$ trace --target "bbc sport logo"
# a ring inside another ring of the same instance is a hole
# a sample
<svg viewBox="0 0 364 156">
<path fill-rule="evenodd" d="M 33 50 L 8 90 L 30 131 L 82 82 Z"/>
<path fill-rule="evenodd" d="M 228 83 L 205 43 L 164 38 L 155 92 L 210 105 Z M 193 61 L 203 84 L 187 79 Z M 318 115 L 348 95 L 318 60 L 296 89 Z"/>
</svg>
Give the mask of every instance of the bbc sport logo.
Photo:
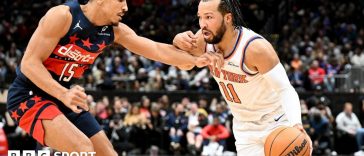
<svg viewBox="0 0 364 156">
<path fill-rule="evenodd" d="M 48 150 L 38 150 L 37 152 L 33 150 L 23 150 L 22 152 L 19 150 L 9 150 L 8 152 L 8 156 L 90 156 L 95 156 L 96 154 L 96 152 L 70 152 L 72 153 L 64 152 L 55 152 L 53 153 L 55 154 L 51 155 L 51 152 Z"/>
</svg>

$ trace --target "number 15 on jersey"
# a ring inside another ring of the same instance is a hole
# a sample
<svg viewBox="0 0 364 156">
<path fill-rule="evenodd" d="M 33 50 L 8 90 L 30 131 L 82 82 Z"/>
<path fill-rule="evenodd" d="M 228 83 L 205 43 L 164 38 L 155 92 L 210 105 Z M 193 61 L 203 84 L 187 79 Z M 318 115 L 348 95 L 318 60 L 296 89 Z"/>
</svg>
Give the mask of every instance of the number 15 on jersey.
<svg viewBox="0 0 364 156">
<path fill-rule="evenodd" d="M 78 65 L 78 64 L 67 63 L 66 65 L 65 63 L 64 69 L 63 67 L 62 73 L 59 78 L 59 81 L 69 82 L 71 80 L 75 73 L 74 68 L 79 66 Z M 66 72 L 68 76 L 69 75 L 67 78 L 65 75 Z"/>
</svg>

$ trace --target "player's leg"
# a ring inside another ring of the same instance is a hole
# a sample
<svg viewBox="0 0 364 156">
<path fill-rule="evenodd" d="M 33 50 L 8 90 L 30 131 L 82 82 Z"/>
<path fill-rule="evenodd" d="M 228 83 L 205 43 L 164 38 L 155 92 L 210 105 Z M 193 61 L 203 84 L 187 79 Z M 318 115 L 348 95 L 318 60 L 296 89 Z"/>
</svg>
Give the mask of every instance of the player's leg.
<svg viewBox="0 0 364 156">
<path fill-rule="evenodd" d="M 266 134 L 264 132 L 265 127 L 266 129 L 266 125 L 265 125 L 258 121 L 259 122 L 241 122 L 234 120 L 233 126 L 233 130 L 234 136 L 236 140 L 235 144 L 237 153 L 238 156 L 264 156 L 264 143 L 263 138 Z"/>
<path fill-rule="evenodd" d="M 50 147 L 59 151 L 68 152 L 94 152 L 93 144 L 92 143 L 90 139 L 84 134 L 75 126 L 74 126 L 63 114 L 58 116 L 51 120 L 42 120 L 43 125 L 45 133 L 44 141 L 46 145 Z"/>
<path fill-rule="evenodd" d="M 96 156 L 117 156 L 117 154 L 114 149 L 111 143 L 105 134 L 104 131 L 101 131 L 99 132 L 90 138 L 92 142 L 94 148 L 96 152 Z"/>
<path fill-rule="evenodd" d="M 260 144 L 256 143 L 254 144 L 236 144 L 237 156 L 264 156 L 264 148 L 263 144 Z"/>
<path fill-rule="evenodd" d="M 117 155 L 111 143 L 107 137 L 94 117 L 88 112 L 83 112 L 79 114 L 73 113 L 73 112 L 66 115 L 69 120 L 81 131 L 90 139 L 93 145 L 93 147 L 96 152 L 96 156 L 112 156 Z"/>
<path fill-rule="evenodd" d="M 12 108 L 9 109 L 12 117 L 17 124 L 31 136 L 38 141 L 41 145 L 47 145 L 59 151 L 71 152 L 72 151 L 79 151 L 92 152 L 93 150 L 92 144 L 90 140 L 69 121 L 62 113 L 54 102 L 41 97 L 34 95 L 36 96 L 28 97 L 25 101 L 18 104 L 12 104 Z"/>
</svg>

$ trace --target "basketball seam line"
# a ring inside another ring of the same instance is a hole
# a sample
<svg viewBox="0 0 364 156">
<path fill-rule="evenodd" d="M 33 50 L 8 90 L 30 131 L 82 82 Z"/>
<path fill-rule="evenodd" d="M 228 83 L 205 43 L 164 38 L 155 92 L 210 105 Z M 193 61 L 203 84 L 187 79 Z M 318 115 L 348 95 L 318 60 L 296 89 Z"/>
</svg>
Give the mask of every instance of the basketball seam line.
<svg viewBox="0 0 364 156">
<path fill-rule="evenodd" d="M 273 140 L 271 144 L 271 146 L 269 152 L 269 156 L 271 156 L 271 151 L 273 144 L 275 140 L 278 136 L 279 134 L 283 132 L 283 131 L 287 129 L 288 128 L 285 128 L 283 129 L 279 132 L 277 134 Z"/>
<path fill-rule="evenodd" d="M 298 137 L 302 135 L 302 131 L 292 142 L 288 145 L 284 151 L 281 151 L 283 152 L 279 155 L 282 155 L 288 148 Z"/>
</svg>

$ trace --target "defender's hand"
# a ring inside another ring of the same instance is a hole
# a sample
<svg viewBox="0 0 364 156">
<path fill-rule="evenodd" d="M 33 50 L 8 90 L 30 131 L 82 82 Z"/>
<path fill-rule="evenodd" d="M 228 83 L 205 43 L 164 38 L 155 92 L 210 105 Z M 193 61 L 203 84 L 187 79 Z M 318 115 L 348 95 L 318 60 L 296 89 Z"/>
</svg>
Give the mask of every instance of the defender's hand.
<svg viewBox="0 0 364 156">
<path fill-rule="evenodd" d="M 192 31 L 188 31 L 184 32 L 177 34 L 173 40 L 173 45 L 182 50 L 186 51 L 190 51 L 197 47 L 197 38 L 193 33 Z"/>
<path fill-rule="evenodd" d="M 224 59 L 221 53 L 215 52 L 207 52 L 205 53 L 199 57 L 204 57 L 208 59 L 210 61 L 210 65 L 214 67 L 218 67 L 220 70 L 224 64 Z"/>
<path fill-rule="evenodd" d="M 81 113 L 82 111 L 82 109 L 88 112 L 89 108 L 87 104 L 87 96 L 85 92 L 84 88 L 81 87 L 77 85 L 70 89 L 64 94 L 60 100 L 61 101 L 69 108 L 74 112 L 77 113 Z"/>
<path fill-rule="evenodd" d="M 206 66 L 210 64 L 211 62 L 208 57 L 201 55 L 203 56 L 197 57 L 196 56 L 196 61 L 195 65 L 199 68 L 205 67 Z"/>
</svg>

